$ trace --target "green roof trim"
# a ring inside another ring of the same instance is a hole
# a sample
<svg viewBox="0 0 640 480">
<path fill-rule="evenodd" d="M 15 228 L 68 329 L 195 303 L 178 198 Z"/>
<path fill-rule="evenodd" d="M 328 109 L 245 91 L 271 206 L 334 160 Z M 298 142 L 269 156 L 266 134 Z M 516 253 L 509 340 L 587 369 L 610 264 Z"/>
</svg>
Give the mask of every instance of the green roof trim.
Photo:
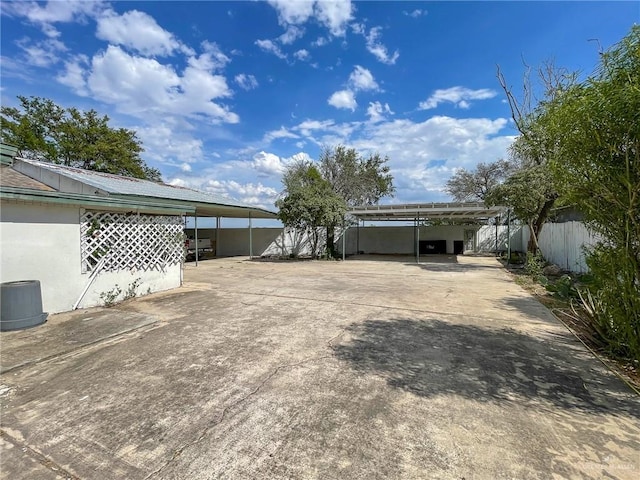
<svg viewBox="0 0 640 480">
<path fill-rule="evenodd" d="M 18 148 L 14 146 L 4 143 L 0 143 L 0 163 L 6 165 L 10 165 L 13 163 L 13 159 L 18 155 Z"/>
<path fill-rule="evenodd" d="M 102 197 L 91 195 L 44 191 L 14 187 L 0 187 L 0 200 L 12 200 L 74 206 L 79 206 L 87 208 L 96 208 L 115 210 L 133 210 L 146 213 L 165 214 L 185 214 L 193 215 L 195 212 L 195 207 L 187 204 L 169 204 L 132 200 L 110 197 Z"/>
</svg>

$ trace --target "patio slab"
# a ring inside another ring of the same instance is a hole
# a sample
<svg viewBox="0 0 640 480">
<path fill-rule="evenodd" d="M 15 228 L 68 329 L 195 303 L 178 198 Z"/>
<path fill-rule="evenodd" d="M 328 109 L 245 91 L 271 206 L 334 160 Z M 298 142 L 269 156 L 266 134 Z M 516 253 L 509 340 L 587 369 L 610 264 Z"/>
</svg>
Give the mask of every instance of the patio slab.
<svg viewBox="0 0 640 480">
<path fill-rule="evenodd" d="M 18 367 L 0 376 L 3 447 L 2 478 L 82 478 L 172 479 L 321 478 L 378 479 L 431 478 L 637 478 L 640 471 L 640 402 L 635 394 L 577 342 L 545 308 L 512 281 L 494 258 L 431 258 L 418 265 L 405 258 L 383 259 L 369 257 L 345 262 L 280 262 L 225 259 L 205 261 L 185 269 L 185 287 L 135 300 L 104 311 L 104 323 L 147 318 L 149 322 L 118 336 Z M 2 334 L 2 353 L 16 351 L 18 342 Z M 43 349 L 58 353 L 56 344 Z"/>
</svg>

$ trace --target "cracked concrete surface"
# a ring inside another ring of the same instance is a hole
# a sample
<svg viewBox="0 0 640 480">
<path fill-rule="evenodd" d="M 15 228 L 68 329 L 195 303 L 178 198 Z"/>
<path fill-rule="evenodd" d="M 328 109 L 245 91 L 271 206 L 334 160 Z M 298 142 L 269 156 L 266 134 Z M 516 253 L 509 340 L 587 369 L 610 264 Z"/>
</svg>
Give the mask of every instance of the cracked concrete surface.
<svg viewBox="0 0 640 480">
<path fill-rule="evenodd" d="M 640 400 L 569 335 L 547 310 L 513 282 L 493 258 L 433 257 L 416 266 L 410 259 L 360 257 L 343 262 L 280 262 L 219 259 L 186 266 L 184 288 L 130 301 L 111 309 L 93 309 L 55 316 L 40 329 L 2 333 L 0 395 L 2 422 L 0 477 L 10 479 L 150 479 L 346 478 L 351 479 L 430 478 L 638 478 L 640 471 Z"/>
</svg>

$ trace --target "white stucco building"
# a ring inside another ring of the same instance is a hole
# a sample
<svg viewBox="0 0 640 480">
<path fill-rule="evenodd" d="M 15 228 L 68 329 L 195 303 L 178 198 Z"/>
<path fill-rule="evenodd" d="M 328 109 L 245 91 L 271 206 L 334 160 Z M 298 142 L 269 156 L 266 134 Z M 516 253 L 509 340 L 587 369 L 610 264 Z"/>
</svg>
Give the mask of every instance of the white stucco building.
<svg viewBox="0 0 640 480">
<path fill-rule="evenodd" d="M 191 216 L 250 218 L 274 218 L 274 213 L 225 198 L 193 190 L 142 180 L 29 160 L 14 158 L 15 149 L 2 144 L 2 163 L 0 167 L 0 282 L 40 280 L 44 310 L 51 313 L 103 304 L 108 296 L 117 294 L 116 300 L 132 294 L 137 295 L 171 289 L 181 285 L 184 256 L 184 217 Z"/>
</svg>

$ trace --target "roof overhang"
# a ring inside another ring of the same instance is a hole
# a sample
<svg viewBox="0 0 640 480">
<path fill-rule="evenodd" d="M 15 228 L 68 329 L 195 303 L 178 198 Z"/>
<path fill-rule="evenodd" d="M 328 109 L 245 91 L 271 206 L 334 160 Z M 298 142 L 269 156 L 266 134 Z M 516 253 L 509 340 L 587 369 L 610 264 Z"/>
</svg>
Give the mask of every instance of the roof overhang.
<svg viewBox="0 0 640 480">
<path fill-rule="evenodd" d="M 499 216 L 507 212 L 507 206 L 494 206 L 490 207 L 478 202 L 454 202 L 448 203 L 403 204 L 359 206 L 352 209 L 346 213 L 361 220 L 374 221 L 410 221 L 418 219 L 428 219 L 471 220 L 480 221 Z"/>
<path fill-rule="evenodd" d="M 113 198 L 143 200 L 157 204 L 173 204 L 184 205 L 192 211 L 188 215 L 196 215 L 200 217 L 246 218 L 259 219 L 273 219 L 277 218 L 277 213 L 257 207 L 227 205 L 212 203 L 197 202 L 186 200 L 173 200 L 151 197 L 109 194 L 108 198 Z"/>
<path fill-rule="evenodd" d="M 81 194 L 67 193 L 55 191 L 47 191 L 15 187 L 0 186 L 0 199 L 31 203 L 64 205 L 69 206 L 77 206 L 90 209 L 105 209 L 113 211 L 119 211 L 171 215 L 195 214 L 195 208 L 191 205 L 150 202 L 136 200 Z"/>
</svg>

